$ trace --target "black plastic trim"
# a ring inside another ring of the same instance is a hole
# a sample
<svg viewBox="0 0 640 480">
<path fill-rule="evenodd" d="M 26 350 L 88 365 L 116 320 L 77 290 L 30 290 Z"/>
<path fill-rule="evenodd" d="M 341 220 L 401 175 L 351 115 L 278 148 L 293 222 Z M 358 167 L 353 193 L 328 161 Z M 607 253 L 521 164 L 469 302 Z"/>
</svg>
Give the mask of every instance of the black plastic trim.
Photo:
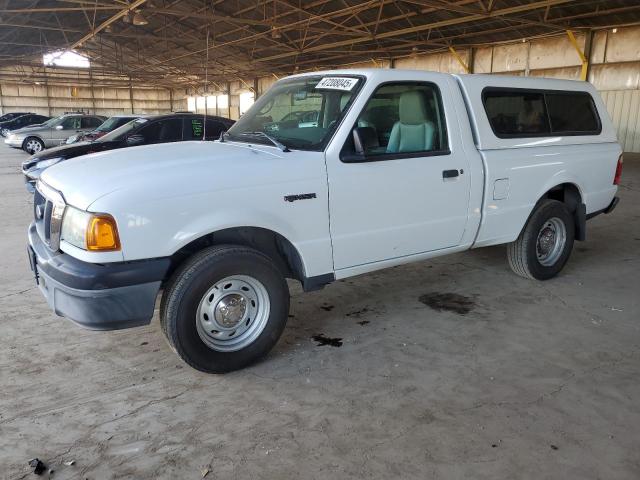
<svg viewBox="0 0 640 480">
<path fill-rule="evenodd" d="M 582 203 L 577 205 L 574 213 L 575 223 L 575 239 L 579 241 L 584 241 L 586 238 L 586 204 Z"/>
<path fill-rule="evenodd" d="M 82 261 L 62 252 L 52 252 L 44 243 L 37 233 L 35 223 L 31 223 L 28 234 L 29 244 L 35 253 L 37 261 L 37 268 L 59 283 L 70 288 L 81 290 L 100 290 L 130 286 L 144 284 L 163 280 L 170 265 L 170 257 L 165 257 L 138 261 L 97 264 Z"/>
<path fill-rule="evenodd" d="M 332 273 L 325 274 L 311 277 L 305 277 L 303 281 L 303 291 L 308 292 L 322 289 L 326 285 L 332 283 L 335 279 L 335 275 L 336 274 Z"/>
<path fill-rule="evenodd" d="M 367 163 L 383 161 L 426 157 L 450 155 L 451 151 L 449 149 L 445 150 L 432 151 L 418 152 L 389 153 L 372 155 L 344 154 L 340 155 L 340 160 L 344 163 Z"/>
<path fill-rule="evenodd" d="M 589 220 L 601 214 L 608 214 L 612 212 L 617 206 L 619 202 L 619 197 L 614 197 L 609 205 L 604 209 L 603 209 L 590 213 L 586 215 L 586 219 Z"/>
</svg>

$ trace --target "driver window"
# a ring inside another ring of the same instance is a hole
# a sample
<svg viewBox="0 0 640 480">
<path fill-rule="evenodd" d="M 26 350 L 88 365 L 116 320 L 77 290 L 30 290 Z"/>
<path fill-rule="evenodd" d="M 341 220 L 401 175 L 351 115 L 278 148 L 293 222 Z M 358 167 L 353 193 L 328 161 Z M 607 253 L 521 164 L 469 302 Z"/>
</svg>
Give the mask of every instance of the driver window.
<svg viewBox="0 0 640 480">
<path fill-rule="evenodd" d="M 166 119 L 164 120 L 156 121 L 144 127 L 137 133 L 143 136 L 145 144 L 152 143 L 162 143 L 178 141 L 182 140 L 182 119 Z"/>
<path fill-rule="evenodd" d="M 365 155 L 375 155 L 446 151 L 448 147 L 444 114 L 438 88 L 432 83 L 389 83 L 378 88 L 371 97 L 359 117 L 355 126 Z M 355 146 L 351 137 L 345 148 L 355 153 Z"/>
<path fill-rule="evenodd" d="M 67 130 L 70 129 L 80 129 L 80 121 L 81 121 L 80 117 L 67 117 L 62 123 L 63 129 Z"/>
</svg>

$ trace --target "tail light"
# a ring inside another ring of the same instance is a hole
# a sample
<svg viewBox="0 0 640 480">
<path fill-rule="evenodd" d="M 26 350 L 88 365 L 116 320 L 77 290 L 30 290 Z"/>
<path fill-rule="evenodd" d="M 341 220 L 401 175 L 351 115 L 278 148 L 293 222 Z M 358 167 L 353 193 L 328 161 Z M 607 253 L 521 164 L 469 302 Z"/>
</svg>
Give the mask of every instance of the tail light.
<svg viewBox="0 0 640 480">
<path fill-rule="evenodd" d="M 620 155 L 618 160 L 614 178 L 613 183 L 615 185 L 619 185 L 621 178 L 623 167 L 623 155 Z"/>
</svg>

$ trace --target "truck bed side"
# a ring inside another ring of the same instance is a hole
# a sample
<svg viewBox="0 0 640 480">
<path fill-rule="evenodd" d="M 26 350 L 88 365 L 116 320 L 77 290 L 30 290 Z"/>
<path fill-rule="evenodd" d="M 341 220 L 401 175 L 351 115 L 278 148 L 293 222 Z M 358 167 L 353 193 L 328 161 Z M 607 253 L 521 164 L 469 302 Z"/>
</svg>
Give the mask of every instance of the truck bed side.
<svg viewBox="0 0 640 480">
<path fill-rule="evenodd" d="M 461 75 L 456 77 L 464 96 L 473 129 L 476 146 L 482 158 L 485 171 L 485 192 L 481 209 L 482 219 L 474 247 L 506 243 L 516 239 L 538 201 L 549 191 L 560 186 L 578 190 L 580 203 L 585 203 L 587 214 L 606 208 L 613 198 L 617 189 L 613 182 L 617 161 L 621 151 L 615 135 L 615 131 L 600 96 L 593 86 L 584 82 L 524 78 L 518 79 L 484 75 L 472 76 Z M 587 91 L 593 97 L 603 128 L 599 135 L 554 136 L 530 138 L 498 138 L 491 129 L 482 101 L 482 91 L 486 86 Z"/>
</svg>

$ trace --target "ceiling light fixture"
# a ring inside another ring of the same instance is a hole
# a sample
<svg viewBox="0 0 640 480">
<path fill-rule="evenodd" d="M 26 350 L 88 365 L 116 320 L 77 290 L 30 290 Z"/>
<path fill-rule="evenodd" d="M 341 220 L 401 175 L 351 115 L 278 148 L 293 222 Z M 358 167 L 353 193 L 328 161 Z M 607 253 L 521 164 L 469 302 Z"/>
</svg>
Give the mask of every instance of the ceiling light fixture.
<svg viewBox="0 0 640 480">
<path fill-rule="evenodd" d="M 271 27 L 271 37 L 274 39 L 280 39 L 281 37 L 281 33 L 278 28 L 274 27 Z"/>
<path fill-rule="evenodd" d="M 133 16 L 132 21 L 133 25 L 138 26 L 148 25 L 148 20 L 139 12 L 135 12 Z"/>
<path fill-rule="evenodd" d="M 613 28 L 612 31 L 612 33 L 617 33 L 617 28 Z"/>
</svg>

